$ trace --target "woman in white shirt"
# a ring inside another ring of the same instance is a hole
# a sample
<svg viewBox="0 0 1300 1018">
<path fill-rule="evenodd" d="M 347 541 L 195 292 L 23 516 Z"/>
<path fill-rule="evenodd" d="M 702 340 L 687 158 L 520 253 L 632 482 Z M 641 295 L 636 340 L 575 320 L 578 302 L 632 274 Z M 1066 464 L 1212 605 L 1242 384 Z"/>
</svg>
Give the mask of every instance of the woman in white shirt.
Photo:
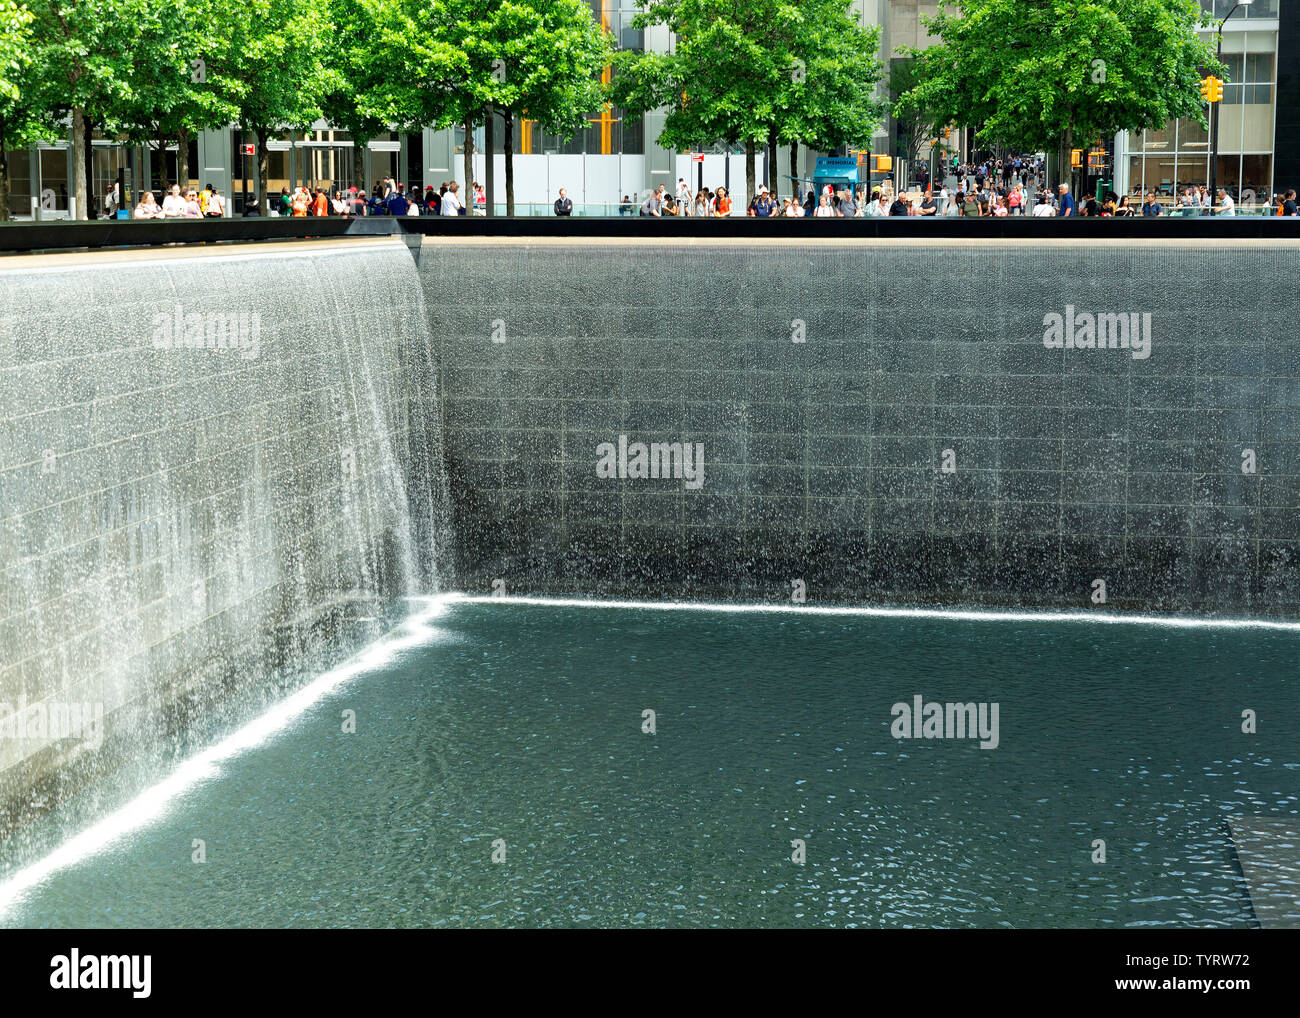
<svg viewBox="0 0 1300 1018">
<path fill-rule="evenodd" d="M 819 218 L 833 217 L 836 215 L 835 210 L 831 207 L 829 197 L 823 194 L 820 199 L 818 207 L 814 211 L 813 216 Z"/>
<path fill-rule="evenodd" d="M 444 216 L 459 216 L 462 205 L 458 193 L 458 185 L 457 181 L 450 181 L 447 192 L 443 195 L 441 205 L 440 214 Z"/>
<path fill-rule="evenodd" d="M 169 193 L 163 201 L 162 209 L 163 217 L 168 218 L 183 218 L 186 213 L 186 201 L 181 195 L 179 185 L 173 184 Z"/>
</svg>

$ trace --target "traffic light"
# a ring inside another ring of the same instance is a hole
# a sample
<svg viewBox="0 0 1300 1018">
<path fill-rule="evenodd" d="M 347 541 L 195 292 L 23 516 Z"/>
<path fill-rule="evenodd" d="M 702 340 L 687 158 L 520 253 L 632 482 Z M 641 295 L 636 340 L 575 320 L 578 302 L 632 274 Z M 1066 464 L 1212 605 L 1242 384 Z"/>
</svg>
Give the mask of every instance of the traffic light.
<svg viewBox="0 0 1300 1018">
<path fill-rule="evenodd" d="M 1083 149 L 1071 149 L 1071 164 L 1072 168 L 1081 168 L 1083 161 Z"/>
<path fill-rule="evenodd" d="M 945 140 L 949 139 L 951 135 L 951 129 L 949 126 L 945 126 L 943 136 Z"/>
<path fill-rule="evenodd" d="M 1223 81 L 1212 75 L 1203 79 L 1201 85 L 1201 95 L 1204 101 L 1211 103 L 1216 103 L 1222 100 L 1223 92 Z"/>
<path fill-rule="evenodd" d="M 875 163 L 874 172 L 890 172 L 892 169 L 892 156 L 885 156 L 877 155 L 873 157 Z"/>
</svg>

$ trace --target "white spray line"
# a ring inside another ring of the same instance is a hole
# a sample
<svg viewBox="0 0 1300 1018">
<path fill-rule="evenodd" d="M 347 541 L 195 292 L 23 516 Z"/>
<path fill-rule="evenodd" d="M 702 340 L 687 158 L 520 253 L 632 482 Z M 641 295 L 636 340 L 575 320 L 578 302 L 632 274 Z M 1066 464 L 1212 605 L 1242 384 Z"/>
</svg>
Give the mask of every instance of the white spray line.
<svg viewBox="0 0 1300 1018">
<path fill-rule="evenodd" d="M 180 764 L 169 776 L 66 842 L 40 860 L 25 867 L 0 886 L 0 917 L 29 891 L 56 872 L 75 865 L 112 845 L 125 835 L 160 817 L 175 800 L 197 785 L 220 774 L 219 764 L 267 741 L 305 711 L 352 678 L 385 666 L 400 652 L 427 644 L 437 631 L 427 624 L 444 612 L 447 598 L 439 597 L 411 599 L 417 608 L 391 633 L 377 640 L 347 661 L 330 670 L 215 745 Z"/>
<path fill-rule="evenodd" d="M 255 254 L 259 258 L 283 259 L 305 256 L 354 254 L 368 247 L 406 249 L 403 239 L 395 235 L 358 236 L 342 236 L 305 241 L 301 238 L 266 238 L 265 242 L 293 247 L 263 248 L 263 241 L 237 241 L 218 248 L 187 247 L 156 254 L 145 248 L 102 248 L 89 251 L 50 251 L 40 254 L 3 256 L 15 259 L 40 259 L 47 262 L 43 265 L 8 264 L 0 258 L 0 274 L 46 273 L 74 268 L 119 269 L 126 267 L 174 267 L 186 261 L 203 261 L 205 268 L 209 263 L 244 260 Z M 62 264 L 52 264 L 51 259 L 65 259 Z M 237 245 L 239 251 L 230 251 Z M 107 257 L 94 258 L 96 254 Z"/>
<path fill-rule="evenodd" d="M 992 622 L 1123 624 L 1189 629 L 1265 629 L 1300 632 L 1300 622 L 1229 618 L 1105 613 L 1101 612 L 1005 611 L 992 610 L 743 603 L 660 601 L 636 601 L 481 595 L 455 595 L 453 599 L 459 602 L 528 605 L 549 607 L 637 609 L 659 611 L 693 611 L 727 613 L 772 613 L 971 621 Z"/>
</svg>

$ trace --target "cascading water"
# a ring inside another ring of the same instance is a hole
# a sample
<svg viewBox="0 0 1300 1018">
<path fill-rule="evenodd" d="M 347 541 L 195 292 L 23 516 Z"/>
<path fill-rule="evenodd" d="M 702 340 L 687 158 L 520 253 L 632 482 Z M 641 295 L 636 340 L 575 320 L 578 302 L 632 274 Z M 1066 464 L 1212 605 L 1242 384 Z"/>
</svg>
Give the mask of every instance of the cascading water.
<svg viewBox="0 0 1300 1018">
<path fill-rule="evenodd" d="M 435 592 L 443 489 L 427 314 L 410 250 L 398 240 L 384 239 L 260 247 L 17 259 L 0 265 L 0 723 L 0 829 L 6 869 L 42 848 L 21 843 L 25 823 L 80 791 L 67 823 L 82 823 L 157 778 L 164 766 L 382 632 L 408 595 Z"/>
</svg>

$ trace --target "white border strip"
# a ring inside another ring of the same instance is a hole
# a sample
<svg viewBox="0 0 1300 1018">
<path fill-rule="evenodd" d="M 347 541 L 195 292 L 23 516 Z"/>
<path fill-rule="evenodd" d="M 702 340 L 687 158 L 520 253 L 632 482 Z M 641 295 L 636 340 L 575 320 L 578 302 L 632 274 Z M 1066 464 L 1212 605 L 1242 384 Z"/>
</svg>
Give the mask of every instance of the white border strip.
<svg viewBox="0 0 1300 1018">
<path fill-rule="evenodd" d="M 326 672 L 214 746 L 183 762 L 168 776 L 95 824 L 59 845 L 52 853 L 18 871 L 0 886 L 0 918 L 30 891 L 56 872 L 74 866 L 163 815 L 173 802 L 197 785 L 220 775 L 220 763 L 262 744 L 340 686 L 359 675 L 388 665 L 399 653 L 429 643 L 438 633 L 428 624 L 445 612 L 447 597 L 415 598 L 416 610 L 390 634 L 385 635 L 342 664 Z"/>
<path fill-rule="evenodd" d="M 311 255 L 341 255 L 371 248 L 406 248 L 400 237 L 393 235 L 319 238 L 308 243 L 296 238 L 281 240 L 272 237 L 262 241 L 238 241 L 210 246 L 191 245 L 162 252 L 156 247 L 118 247 L 68 251 L 55 250 L 39 254 L 0 255 L 0 274 L 46 273 L 77 268 L 173 267 L 187 261 L 219 262 L 246 259 L 250 257 L 281 259 Z"/>
<path fill-rule="evenodd" d="M 1144 625 L 1186 629 L 1268 629 L 1300 633 L 1300 622 L 1210 617 L 1049 611 L 1000 611 L 994 610 L 777 604 L 662 601 L 636 601 L 478 595 L 453 595 L 455 601 L 576 608 L 625 608 L 661 611 L 702 611 L 728 613 L 776 613 L 997 622 L 1118 624 Z"/>
</svg>

